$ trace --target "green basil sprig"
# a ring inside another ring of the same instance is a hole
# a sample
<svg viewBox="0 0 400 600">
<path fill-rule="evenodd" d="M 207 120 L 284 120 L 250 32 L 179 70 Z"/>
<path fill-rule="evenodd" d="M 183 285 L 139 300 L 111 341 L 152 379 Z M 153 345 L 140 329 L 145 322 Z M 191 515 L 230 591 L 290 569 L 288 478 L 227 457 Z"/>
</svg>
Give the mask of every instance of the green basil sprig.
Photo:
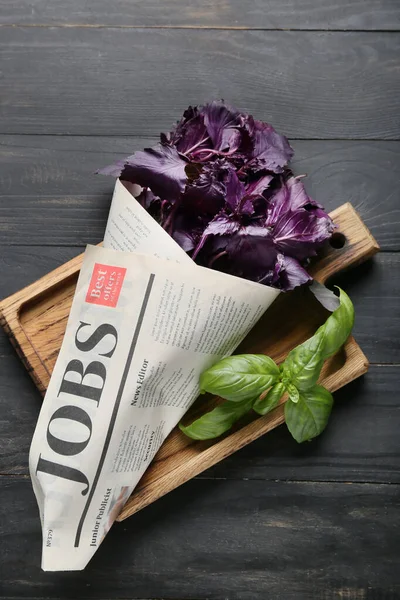
<svg viewBox="0 0 400 600">
<path fill-rule="evenodd" d="M 285 404 L 285 418 L 288 429 L 297 442 L 307 441 L 319 435 L 326 427 L 333 404 L 333 398 L 329 391 L 317 383 L 324 361 L 339 350 L 350 334 L 354 323 L 354 309 L 351 301 L 345 292 L 339 288 L 339 306 L 313 336 L 291 351 L 282 365 L 278 367 L 271 358 L 263 355 L 237 355 L 225 358 L 208 369 L 201 375 L 200 382 L 201 393 L 208 392 L 219 396 L 226 401 L 186 426 L 180 424 L 181 430 L 188 436 L 197 440 L 210 439 L 221 435 L 231 428 L 234 423 L 252 409 L 262 416 L 277 407 L 284 394 L 288 393 L 288 399 Z"/>
</svg>

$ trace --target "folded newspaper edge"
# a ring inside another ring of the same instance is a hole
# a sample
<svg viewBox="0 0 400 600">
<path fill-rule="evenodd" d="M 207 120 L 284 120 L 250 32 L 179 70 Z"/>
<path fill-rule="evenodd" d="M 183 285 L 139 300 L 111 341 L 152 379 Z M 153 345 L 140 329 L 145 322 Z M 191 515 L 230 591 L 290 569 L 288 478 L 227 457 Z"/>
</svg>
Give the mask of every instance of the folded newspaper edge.
<svg viewBox="0 0 400 600">
<path fill-rule="evenodd" d="M 31 478 L 39 507 L 43 535 L 42 568 L 47 571 L 81 570 L 89 562 L 162 443 L 198 395 L 198 382 L 201 372 L 234 350 L 280 292 L 269 287 L 197 266 L 140 205 L 123 185 L 117 180 L 106 233 L 104 247 L 87 246 L 62 345 L 41 410 L 31 446 L 29 461 Z"/>
</svg>

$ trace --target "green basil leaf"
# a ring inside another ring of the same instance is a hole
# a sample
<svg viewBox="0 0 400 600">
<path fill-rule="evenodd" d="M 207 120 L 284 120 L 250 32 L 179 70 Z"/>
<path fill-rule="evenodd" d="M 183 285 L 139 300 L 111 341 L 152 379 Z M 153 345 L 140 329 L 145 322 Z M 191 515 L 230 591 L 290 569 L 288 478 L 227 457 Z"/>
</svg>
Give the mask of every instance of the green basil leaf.
<svg viewBox="0 0 400 600">
<path fill-rule="evenodd" d="M 324 325 L 319 328 L 315 335 L 317 336 L 322 332 L 323 338 L 322 348 L 321 351 L 323 360 L 324 360 L 335 354 L 345 342 L 351 333 L 354 323 L 354 307 L 348 295 L 338 287 L 340 294 L 340 305 L 327 320 Z"/>
<path fill-rule="evenodd" d="M 254 411 L 261 415 L 265 415 L 278 405 L 279 401 L 285 392 L 285 385 L 282 383 L 277 383 L 272 387 L 264 397 L 257 399 L 253 406 Z"/>
<path fill-rule="evenodd" d="M 229 430 L 235 422 L 243 416 L 252 408 L 254 399 L 238 402 L 232 402 L 226 401 L 218 406 L 210 412 L 206 413 L 186 427 L 182 423 L 178 424 L 182 432 L 189 437 L 196 440 L 205 440 L 217 437 Z"/>
<path fill-rule="evenodd" d="M 285 418 L 287 426 L 294 439 L 299 443 L 313 439 L 321 433 L 326 427 L 333 404 L 333 398 L 330 392 L 324 386 L 316 385 L 307 391 L 300 392 L 299 402 L 294 403 L 289 399 L 285 404 Z"/>
<path fill-rule="evenodd" d="M 305 390 L 315 385 L 319 377 L 324 361 L 321 355 L 321 348 L 323 340 L 323 335 L 314 336 L 302 344 L 293 349 L 288 355 L 283 365 L 282 376 L 282 380 L 287 385 L 292 384 L 301 390 Z"/>
<path fill-rule="evenodd" d="M 290 400 L 294 403 L 296 403 L 299 401 L 300 397 L 300 393 L 299 391 L 293 384 L 289 383 L 286 388 L 288 392 Z"/>
<path fill-rule="evenodd" d="M 288 355 L 282 367 L 282 381 L 287 384 L 292 384 L 300 390 L 305 390 L 309 389 L 315 385 L 318 379 L 325 359 L 335 354 L 344 343 L 350 334 L 354 323 L 354 308 L 349 298 L 346 293 L 340 290 L 340 306 L 330 316 L 325 323 L 317 331 L 314 336 L 310 338 L 292 350 Z"/>
<path fill-rule="evenodd" d="M 202 392 L 206 391 L 219 396 L 227 400 L 235 402 L 257 397 L 279 380 L 280 374 L 279 368 L 272 359 L 264 355 L 248 354 L 243 355 L 235 355 L 223 359 L 202 373 L 200 380 L 200 388 Z"/>
</svg>

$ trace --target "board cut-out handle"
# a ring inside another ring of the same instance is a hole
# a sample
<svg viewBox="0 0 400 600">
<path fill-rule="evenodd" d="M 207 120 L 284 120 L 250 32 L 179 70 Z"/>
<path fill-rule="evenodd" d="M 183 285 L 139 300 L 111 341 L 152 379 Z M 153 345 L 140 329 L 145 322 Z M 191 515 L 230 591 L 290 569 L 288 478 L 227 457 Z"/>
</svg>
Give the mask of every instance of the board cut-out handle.
<svg viewBox="0 0 400 600">
<path fill-rule="evenodd" d="M 363 222 L 354 208 L 350 203 L 346 203 L 330 213 L 330 215 L 337 227 L 331 239 L 326 244 L 322 252 L 319 256 L 315 264 L 311 264 L 308 270 L 315 279 L 321 283 L 325 283 L 332 276 L 346 269 L 364 261 L 371 257 L 379 251 L 379 245 Z"/>
</svg>

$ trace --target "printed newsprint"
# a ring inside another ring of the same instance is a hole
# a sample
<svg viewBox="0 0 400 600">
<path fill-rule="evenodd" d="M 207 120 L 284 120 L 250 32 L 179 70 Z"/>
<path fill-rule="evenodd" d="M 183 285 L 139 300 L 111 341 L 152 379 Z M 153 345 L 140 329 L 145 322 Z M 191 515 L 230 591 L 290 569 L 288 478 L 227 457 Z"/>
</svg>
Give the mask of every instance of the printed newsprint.
<svg viewBox="0 0 400 600">
<path fill-rule="evenodd" d="M 118 180 L 116 186 L 105 239 L 105 247 L 87 247 L 61 349 L 42 407 L 30 450 L 30 471 L 40 512 L 43 534 L 42 568 L 47 571 L 79 570 L 84 568 L 95 552 L 163 441 L 198 395 L 198 379 L 202 371 L 233 351 L 276 297 L 279 292 L 265 286 L 197 266 L 139 204 Z"/>
</svg>

